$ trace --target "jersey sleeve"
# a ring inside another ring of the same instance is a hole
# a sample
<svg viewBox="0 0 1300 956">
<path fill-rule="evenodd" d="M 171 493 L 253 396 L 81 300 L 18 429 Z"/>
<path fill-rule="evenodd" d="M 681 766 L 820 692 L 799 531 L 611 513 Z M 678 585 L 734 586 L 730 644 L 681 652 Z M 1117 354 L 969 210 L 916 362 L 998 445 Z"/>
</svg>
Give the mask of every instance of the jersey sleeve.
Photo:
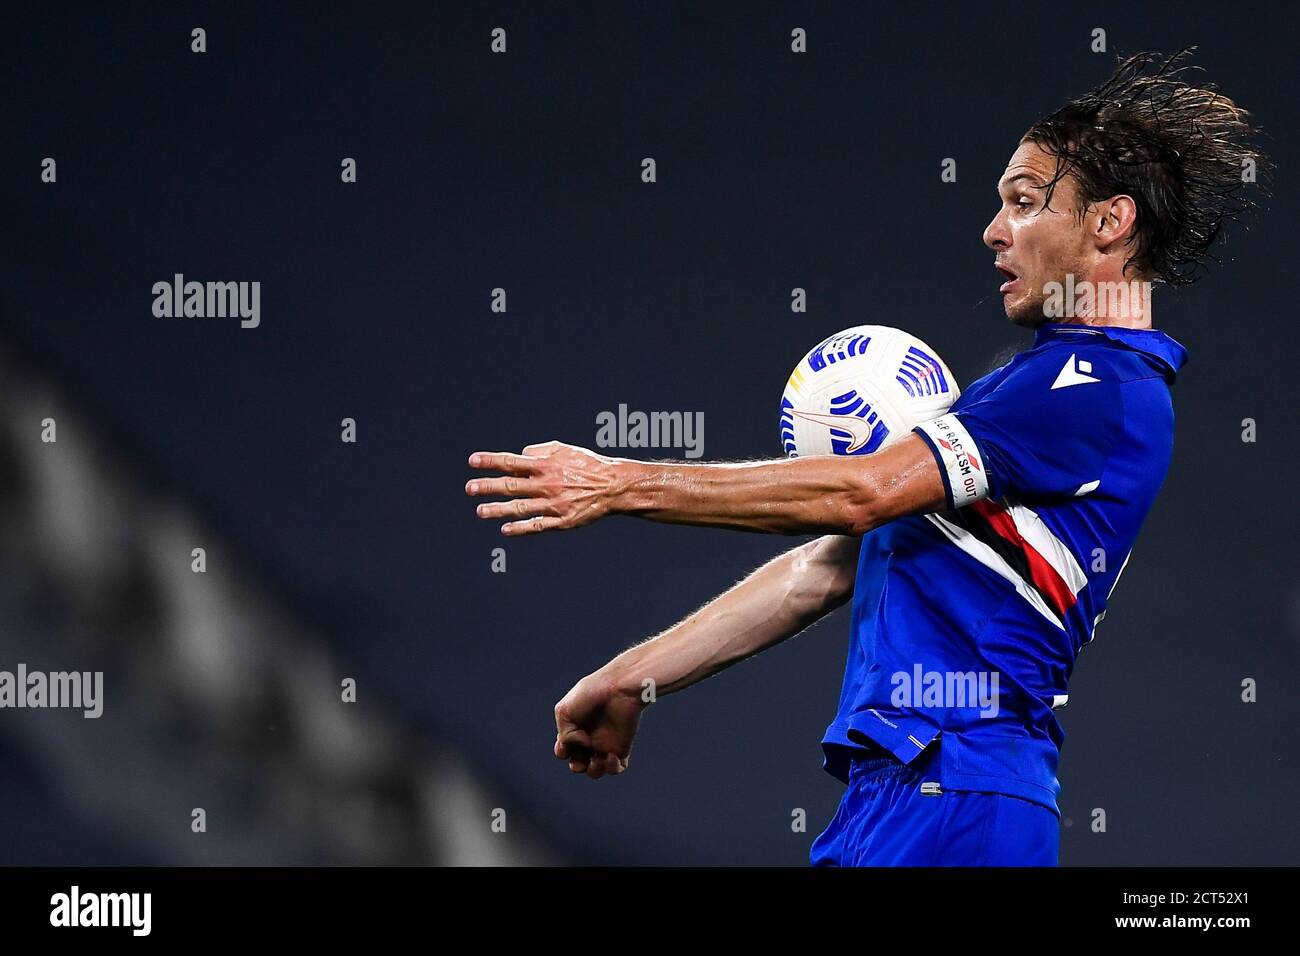
<svg viewBox="0 0 1300 956">
<path fill-rule="evenodd" d="M 1123 428 L 1124 416 L 1120 386 L 1114 370 L 1108 369 L 1103 356 L 1084 356 L 1096 350 L 1055 350 L 1021 366 L 985 396 L 913 429 L 928 443 L 942 472 L 950 508 L 959 508 L 985 498 L 999 498 L 1009 494 L 1024 500 L 1058 500 L 1087 494 L 1097 488 Z"/>
</svg>

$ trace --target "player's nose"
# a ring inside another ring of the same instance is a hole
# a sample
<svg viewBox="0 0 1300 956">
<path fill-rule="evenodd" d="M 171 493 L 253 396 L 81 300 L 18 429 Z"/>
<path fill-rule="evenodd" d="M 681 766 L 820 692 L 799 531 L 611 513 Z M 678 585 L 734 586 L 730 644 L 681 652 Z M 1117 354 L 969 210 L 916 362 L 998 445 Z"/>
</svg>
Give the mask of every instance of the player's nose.
<svg viewBox="0 0 1300 956">
<path fill-rule="evenodd" d="M 988 247 L 996 251 L 1000 251 L 1010 246 L 1010 233 L 1006 227 L 1005 218 L 1003 212 L 999 212 L 991 221 L 983 232 L 983 243 Z"/>
</svg>

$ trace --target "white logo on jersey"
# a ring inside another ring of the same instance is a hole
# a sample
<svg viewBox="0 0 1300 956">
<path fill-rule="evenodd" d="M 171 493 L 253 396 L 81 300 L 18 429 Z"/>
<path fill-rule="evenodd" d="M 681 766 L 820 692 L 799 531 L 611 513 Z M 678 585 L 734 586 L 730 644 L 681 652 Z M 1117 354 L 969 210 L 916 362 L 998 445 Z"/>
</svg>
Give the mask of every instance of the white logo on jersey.
<svg viewBox="0 0 1300 956">
<path fill-rule="evenodd" d="M 1051 390 L 1082 384 L 1099 382 L 1101 380 L 1088 374 L 1093 370 L 1090 362 L 1086 360 L 1076 362 L 1076 355 L 1072 354 L 1052 385 Z"/>
</svg>

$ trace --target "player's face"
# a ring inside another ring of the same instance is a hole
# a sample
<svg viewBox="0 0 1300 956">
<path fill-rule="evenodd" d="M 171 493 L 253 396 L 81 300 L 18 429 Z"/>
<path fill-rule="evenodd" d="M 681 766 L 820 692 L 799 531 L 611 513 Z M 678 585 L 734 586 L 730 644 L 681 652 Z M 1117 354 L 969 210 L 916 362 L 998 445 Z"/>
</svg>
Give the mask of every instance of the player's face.
<svg viewBox="0 0 1300 956">
<path fill-rule="evenodd" d="M 1045 286 L 1051 282 L 1064 284 L 1067 273 L 1073 273 L 1076 281 L 1087 278 L 1086 236 L 1084 225 L 1076 214 L 1076 183 L 1068 175 L 1055 186 L 1050 209 L 1044 207 L 1045 186 L 1056 172 L 1056 158 L 1033 143 L 1022 143 L 1013 155 L 997 186 L 1002 206 L 984 232 L 983 242 L 996 252 L 995 265 L 1005 281 L 1000 289 L 1008 318 L 1019 326 L 1036 327 L 1044 323 Z"/>
</svg>

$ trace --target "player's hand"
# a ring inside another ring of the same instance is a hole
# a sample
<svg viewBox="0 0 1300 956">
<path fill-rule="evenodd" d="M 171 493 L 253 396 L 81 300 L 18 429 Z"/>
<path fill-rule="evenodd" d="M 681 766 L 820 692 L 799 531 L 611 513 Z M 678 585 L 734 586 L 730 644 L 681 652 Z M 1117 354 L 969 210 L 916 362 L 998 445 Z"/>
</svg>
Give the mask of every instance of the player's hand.
<svg viewBox="0 0 1300 956">
<path fill-rule="evenodd" d="M 617 468 L 617 460 L 556 440 L 524 447 L 522 454 L 485 452 L 474 452 L 468 460 L 472 468 L 505 473 L 504 477 L 473 478 L 466 485 L 466 493 L 471 496 L 508 497 L 512 500 L 479 504 L 475 514 L 484 519 L 508 518 L 501 530 L 506 535 L 523 535 L 577 527 L 593 522 L 610 513 Z"/>
<path fill-rule="evenodd" d="M 612 680 L 598 672 L 581 679 L 555 706 L 557 734 L 553 752 L 557 758 L 567 761 L 572 772 L 585 774 L 595 781 L 606 774 L 617 775 L 627 770 L 630 760 L 630 750 L 644 704 L 639 697 L 619 690 Z"/>
</svg>

